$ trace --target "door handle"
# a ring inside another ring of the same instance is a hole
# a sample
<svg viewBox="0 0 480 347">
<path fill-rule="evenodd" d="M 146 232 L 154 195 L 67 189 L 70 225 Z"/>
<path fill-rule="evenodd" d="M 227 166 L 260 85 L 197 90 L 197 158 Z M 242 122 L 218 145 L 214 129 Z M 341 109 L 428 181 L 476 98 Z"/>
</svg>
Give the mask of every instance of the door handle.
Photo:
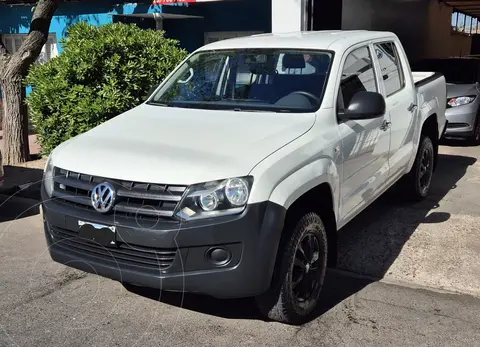
<svg viewBox="0 0 480 347">
<path fill-rule="evenodd" d="M 410 112 L 413 112 L 417 107 L 417 105 L 413 103 L 411 103 L 407 110 Z"/>
<path fill-rule="evenodd" d="M 388 130 L 391 126 L 391 122 L 390 122 L 386 120 L 385 119 L 380 127 L 380 129 L 385 131 Z"/>
</svg>

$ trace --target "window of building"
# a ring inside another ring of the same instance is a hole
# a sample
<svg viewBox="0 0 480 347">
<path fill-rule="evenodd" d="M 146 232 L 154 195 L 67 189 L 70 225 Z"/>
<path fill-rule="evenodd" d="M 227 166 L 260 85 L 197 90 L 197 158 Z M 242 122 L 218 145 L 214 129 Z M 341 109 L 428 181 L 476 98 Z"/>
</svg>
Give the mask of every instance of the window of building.
<svg viewBox="0 0 480 347">
<path fill-rule="evenodd" d="M 468 34 L 480 34 L 480 27 L 478 18 L 467 15 L 463 13 L 454 11 L 452 14 L 451 26 L 452 30 L 458 32 Z"/>
<path fill-rule="evenodd" d="M 460 32 L 464 32 L 465 26 L 465 21 L 466 17 L 465 14 L 459 12 L 457 18 L 456 31 Z"/>
<path fill-rule="evenodd" d="M 401 65 L 399 58 L 398 52 L 394 43 L 392 42 L 385 42 L 387 43 L 376 44 L 375 49 L 381 70 L 381 78 L 384 82 L 386 95 L 389 96 L 401 90 L 405 85 L 405 80 Z"/>
<path fill-rule="evenodd" d="M 338 109 L 342 110 L 349 105 L 354 95 L 361 91 L 369 91 L 378 92 L 372 58 L 368 47 L 362 47 L 351 52 L 347 57 L 343 68 L 339 93 L 338 104 Z"/>
<path fill-rule="evenodd" d="M 453 12 L 452 15 L 451 27 L 453 31 L 456 31 L 456 27 L 458 19 L 458 12 Z"/>
<path fill-rule="evenodd" d="M 46 62 L 58 55 L 58 48 L 57 39 L 55 34 L 49 34 L 47 42 L 42 49 L 40 54 L 36 62 L 42 63 Z M 9 52 L 12 54 L 16 53 L 20 48 L 22 44 L 25 40 L 28 34 L 2 34 L 1 37 L 2 41 Z"/>
<path fill-rule="evenodd" d="M 473 34 L 477 34 L 479 33 L 478 30 L 478 20 L 477 18 L 473 18 L 472 23 L 472 29 L 471 33 Z"/>
</svg>

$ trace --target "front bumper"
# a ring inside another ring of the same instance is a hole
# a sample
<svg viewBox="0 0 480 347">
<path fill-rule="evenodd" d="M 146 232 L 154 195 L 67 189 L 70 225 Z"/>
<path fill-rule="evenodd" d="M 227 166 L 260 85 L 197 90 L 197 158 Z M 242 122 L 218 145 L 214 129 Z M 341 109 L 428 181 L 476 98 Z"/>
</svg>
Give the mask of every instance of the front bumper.
<svg viewBox="0 0 480 347">
<path fill-rule="evenodd" d="M 477 111 L 478 105 L 472 105 L 474 106 L 469 105 L 461 106 L 460 107 L 448 108 L 446 111 L 446 117 L 448 121 L 448 125 L 445 133 L 445 137 L 469 137 L 473 135 L 474 127 L 478 112 Z"/>
<path fill-rule="evenodd" d="M 195 292 L 219 298 L 230 298 L 254 296 L 265 292 L 270 284 L 286 211 L 282 207 L 270 202 L 249 205 L 241 215 L 184 223 L 163 220 L 148 224 L 132 218 L 116 218 L 112 215 L 105 215 L 48 198 L 42 188 L 42 205 L 46 239 L 52 259 L 68 266 L 123 282 L 170 291 Z M 105 247 L 78 237 L 78 220 L 116 227 L 117 245 Z M 221 248 L 232 254 L 228 263 L 215 265 L 205 256 L 213 246 Z"/>
</svg>

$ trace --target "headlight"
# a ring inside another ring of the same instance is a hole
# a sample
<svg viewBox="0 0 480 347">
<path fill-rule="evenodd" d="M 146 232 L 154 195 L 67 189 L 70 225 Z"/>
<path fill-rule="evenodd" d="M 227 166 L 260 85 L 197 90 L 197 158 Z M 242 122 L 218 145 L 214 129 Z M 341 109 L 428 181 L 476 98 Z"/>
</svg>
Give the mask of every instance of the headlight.
<svg viewBox="0 0 480 347">
<path fill-rule="evenodd" d="M 53 192 L 54 185 L 53 176 L 53 163 L 50 155 L 47 160 L 47 162 L 45 166 L 43 178 L 43 183 L 47 194 L 51 199 Z"/>
<path fill-rule="evenodd" d="M 182 220 L 189 220 L 236 214 L 241 213 L 245 208 L 247 204 L 251 187 L 253 182 L 253 177 L 244 177 L 242 178 L 233 178 L 194 185 L 188 188 L 184 198 L 180 203 L 176 211 L 175 215 Z"/>
<path fill-rule="evenodd" d="M 473 102 L 476 98 L 476 96 L 461 96 L 459 97 L 449 98 L 447 104 L 451 107 L 455 107 L 465 105 Z"/>
</svg>

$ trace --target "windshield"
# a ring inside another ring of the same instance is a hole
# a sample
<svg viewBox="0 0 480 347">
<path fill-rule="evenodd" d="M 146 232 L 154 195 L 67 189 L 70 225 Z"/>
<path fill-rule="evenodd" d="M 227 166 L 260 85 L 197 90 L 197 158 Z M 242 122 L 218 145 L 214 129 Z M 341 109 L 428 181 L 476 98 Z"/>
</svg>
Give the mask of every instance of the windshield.
<svg viewBox="0 0 480 347">
<path fill-rule="evenodd" d="M 422 61 L 413 67 L 417 70 L 422 70 L 442 73 L 445 77 L 447 83 L 458 84 L 476 84 L 478 64 L 477 60 L 473 59 L 431 59 Z"/>
<path fill-rule="evenodd" d="M 194 54 L 171 76 L 157 93 L 150 99 L 149 103 L 165 106 L 211 109 L 226 109 L 252 111 L 299 112 L 309 112 L 317 110 L 320 106 L 332 57 L 330 52 L 281 50 L 275 49 L 260 49 L 250 50 L 207 51 Z"/>
</svg>

